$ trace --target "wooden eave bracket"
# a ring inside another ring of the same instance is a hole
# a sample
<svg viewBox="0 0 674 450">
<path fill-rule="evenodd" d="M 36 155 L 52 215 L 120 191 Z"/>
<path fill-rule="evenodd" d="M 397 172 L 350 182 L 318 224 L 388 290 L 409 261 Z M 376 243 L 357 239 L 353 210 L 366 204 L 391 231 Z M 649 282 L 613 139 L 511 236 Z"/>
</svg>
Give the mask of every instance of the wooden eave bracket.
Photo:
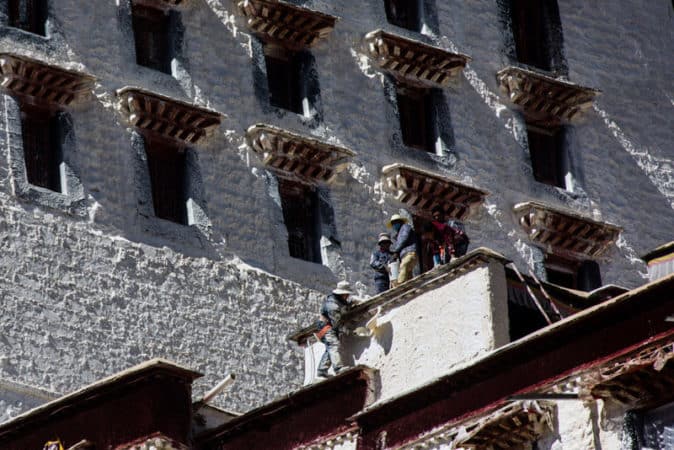
<svg viewBox="0 0 674 450">
<path fill-rule="evenodd" d="M 402 447 L 407 450 L 421 448 L 428 444 L 431 449 L 445 444 L 451 448 L 493 448 L 502 448 L 519 447 L 527 443 L 533 442 L 548 430 L 553 430 L 552 420 L 555 408 L 554 403 L 543 401 L 516 401 L 486 414 L 471 418 L 434 432 Z"/>
<path fill-rule="evenodd" d="M 92 92 L 96 78 L 91 75 L 61 68 L 33 59 L 9 53 L 0 53 L 0 85 L 14 94 L 24 96 L 32 97 L 41 102 L 63 106 L 68 106 L 74 102 L 87 98 Z"/>
<path fill-rule="evenodd" d="M 393 75 L 400 81 L 430 87 L 446 87 L 455 78 L 459 75 L 471 58 L 467 55 L 450 52 L 444 49 L 377 29 L 364 36 L 363 43 L 366 53 L 377 66 Z"/>
<path fill-rule="evenodd" d="M 526 202 L 515 205 L 513 210 L 517 217 L 519 222 L 531 241 L 544 247 L 547 251 L 582 259 L 600 257 L 617 239 L 623 228 L 607 223 L 599 222 L 570 211 L 563 211 L 538 202 Z"/>
<path fill-rule="evenodd" d="M 446 177 L 414 167 L 396 163 L 382 168 L 382 179 L 384 190 L 392 194 L 396 200 L 407 205 L 413 209 L 420 215 L 430 217 L 432 209 L 436 206 L 442 207 L 448 216 L 462 220 L 468 218 L 477 205 L 482 204 L 488 192 L 484 190 L 472 187 Z"/>
<path fill-rule="evenodd" d="M 333 145 L 310 137 L 297 134 L 267 124 L 257 124 L 248 128 L 246 135 L 247 143 L 258 155 L 263 163 L 272 170 L 300 180 L 312 182 L 319 181 L 329 183 L 333 181 L 338 174 L 348 167 L 349 162 L 357 154 L 349 149 Z"/>
<path fill-rule="evenodd" d="M 332 31 L 338 18 L 330 15 L 275 0 L 244 0 L 238 2 L 238 7 L 246 18 L 249 29 L 265 41 L 274 43 L 293 50 L 299 50 L 312 47 L 329 35 Z"/>
<path fill-rule="evenodd" d="M 581 86 L 536 72 L 518 67 L 508 67 L 498 72 L 496 76 L 501 92 L 509 102 L 521 109 L 528 119 L 545 126 L 554 126 L 576 122 L 592 107 L 595 97 L 599 95 L 602 91 Z"/>
<path fill-rule="evenodd" d="M 598 398 L 612 399 L 631 406 L 635 406 L 652 396 L 670 395 L 674 386 L 674 374 L 671 367 L 666 364 L 674 358 L 674 344 L 670 339 L 663 342 L 658 342 L 639 348 L 619 357 L 593 365 L 581 371 L 575 372 L 570 376 L 557 381 L 553 385 L 544 386 L 535 392 L 543 397 L 552 394 L 575 394 L 582 400 L 591 401 Z"/>
<path fill-rule="evenodd" d="M 121 102 L 122 111 L 126 114 L 131 125 L 143 130 L 163 137 L 182 141 L 188 144 L 195 144 L 210 134 L 220 125 L 223 114 L 218 112 L 157 94 L 130 87 L 126 87 L 117 91 L 117 95 Z"/>
</svg>

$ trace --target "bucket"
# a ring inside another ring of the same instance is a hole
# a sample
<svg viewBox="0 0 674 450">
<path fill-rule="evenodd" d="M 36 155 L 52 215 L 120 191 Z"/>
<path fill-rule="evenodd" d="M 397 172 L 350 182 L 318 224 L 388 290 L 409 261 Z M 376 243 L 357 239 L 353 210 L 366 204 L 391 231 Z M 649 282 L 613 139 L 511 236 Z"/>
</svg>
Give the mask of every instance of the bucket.
<svg viewBox="0 0 674 450">
<path fill-rule="evenodd" d="M 397 280 L 399 273 L 400 262 L 398 261 L 393 261 L 388 264 L 388 266 L 389 270 L 391 279 L 393 280 Z"/>
</svg>

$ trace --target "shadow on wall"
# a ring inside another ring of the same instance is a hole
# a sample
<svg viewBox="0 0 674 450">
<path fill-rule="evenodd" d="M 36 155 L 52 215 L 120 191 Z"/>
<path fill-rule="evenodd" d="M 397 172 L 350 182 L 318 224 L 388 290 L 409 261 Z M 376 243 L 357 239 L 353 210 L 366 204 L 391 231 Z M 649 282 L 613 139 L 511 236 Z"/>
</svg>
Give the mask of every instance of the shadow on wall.
<svg viewBox="0 0 674 450">
<path fill-rule="evenodd" d="M 350 336 L 348 340 L 348 344 L 343 346 L 343 348 L 348 347 L 352 352 L 348 355 L 343 355 L 344 360 L 347 365 L 351 366 L 355 365 L 355 361 L 361 359 L 364 352 L 372 346 L 373 342 L 377 344 L 382 350 L 384 355 L 388 355 L 391 351 L 394 334 L 393 326 L 389 321 L 376 328 L 372 336 L 370 337 L 362 337 L 354 335 Z"/>
</svg>

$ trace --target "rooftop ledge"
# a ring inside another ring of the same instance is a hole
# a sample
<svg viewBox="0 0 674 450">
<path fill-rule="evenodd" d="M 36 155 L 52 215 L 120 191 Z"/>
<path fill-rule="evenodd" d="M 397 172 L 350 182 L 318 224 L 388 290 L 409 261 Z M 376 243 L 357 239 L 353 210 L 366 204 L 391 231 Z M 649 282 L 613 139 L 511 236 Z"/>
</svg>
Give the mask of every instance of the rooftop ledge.
<svg viewBox="0 0 674 450">
<path fill-rule="evenodd" d="M 437 267 L 418 276 L 399 286 L 388 290 L 352 307 L 344 316 L 344 322 L 350 322 L 359 318 L 370 317 L 371 313 L 381 305 L 392 306 L 407 303 L 421 294 L 486 264 L 490 261 L 498 261 L 504 264 L 510 262 L 504 256 L 484 247 L 480 247 L 455 260 L 448 264 Z M 315 331 L 315 325 L 310 325 L 288 336 L 289 340 L 294 341 L 302 346 Z"/>
<path fill-rule="evenodd" d="M 583 259 L 587 257 L 593 258 L 601 255 L 617 240 L 622 228 L 611 224 L 597 221 L 571 211 L 558 209 L 540 202 L 526 202 L 516 204 L 513 209 L 519 220 L 520 224 L 533 242 L 543 246 L 549 251 L 560 254 Z"/>
<path fill-rule="evenodd" d="M 9 53 L 0 53 L 0 85 L 15 94 L 34 98 L 41 102 L 67 106 L 74 102 L 90 96 L 96 78 L 91 75 L 62 68 L 33 59 Z"/>
<path fill-rule="evenodd" d="M 330 15 L 275 0 L 244 0 L 238 2 L 238 7 L 247 19 L 247 24 L 251 31 L 265 41 L 277 44 L 290 49 L 299 50 L 311 47 L 327 37 L 332 31 L 338 18 Z"/>
<path fill-rule="evenodd" d="M 109 394 L 122 385 L 131 384 L 139 380 L 161 375 L 180 379 L 190 383 L 195 379 L 201 377 L 201 373 L 197 372 L 160 358 L 156 358 L 147 361 L 91 384 L 71 393 L 39 406 L 9 420 L 0 425 L 0 437 L 14 433 L 16 430 L 31 426 L 32 422 L 39 422 L 45 418 L 69 409 L 77 409 L 83 404 L 89 404 L 97 401 L 102 396 Z"/>
<path fill-rule="evenodd" d="M 436 206 L 440 206 L 445 210 L 447 215 L 462 220 L 469 217 L 475 206 L 482 204 L 488 192 L 484 190 L 472 187 L 446 177 L 414 167 L 396 163 L 382 168 L 382 176 L 384 189 L 394 195 L 395 199 L 409 206 L 421 215 L 429 216 L 432 209 Z"/>
<path fill-rule="evenodd" d="M 452 79 L 458 76 L 471 58 L 467 55 L 456 53 L 401 36 L 389 33 L 380 29 L 368 33 L 363 40 L 368 56 L 382 69 L 391 73 L 401 81 L 424 85 L 432 87 L 446 87 Z"/>
<path fill-rule="evenodd" d="M 117 91 L 117 96 L 122 102 L 122 111 L 126 114 L 131 125 L 145 131 L 153 133 L 166 138 L 183 141 L 188 144 L 195 144 L 213 132 L 219 125 L 223 116 L 221 113 L 162 95 L 146 91 L 133 87 L 125 87 Z"/>
<path fill-rule="evenodd" d="M 541 125 L 554 126 L 573 122 L 580 118 L 592 105 L 595 98 L 601 91 L 554 78 L 534 71 L 518 67 L 507 67 L 497 73 L 496 77 L 502 94 L 513 104 L 523 110 L 528 119 Z"/>
<path fill-rule="evenodd" d="M 418 441 L 422 435 L 429 435 L 458 424 L 462 421 L 487 414 L 517 398 L 541 399 L 558 392 L 579 392 L 577 380 L 591 374 L 587 388 L 603 387 L 601 375 L 611 378 L 614 373 L 629 373 L 634 366 L 651 365 L 657 371 L 673 357 L 674 326 L 665 320 L 671 309 L 671 295 L 674 279 L 673 275 L 632 290 L 546 327 L 479 357 L 451 368 L 449 372 L 423 385 L 375 403 L 352 417 L 360 426 L 363 441 L 372 442 L 381 430 L 390 430 L 388 442 L 405 444 Z"/>
<path fill-rule="evenodd" d="M 349 149 L 318 140 L 314 138 L 294 133 L 280 128 L 265 124 L 257 124 L 248 128 L 246 135 L 247 143 L 259 156 L 263 163 L 270 169 L 293 178 L 311 182 L 320 181 L 329 183 L 334 180 L 337 175 L 345 169 L 356 153 Z"/>
</svg>

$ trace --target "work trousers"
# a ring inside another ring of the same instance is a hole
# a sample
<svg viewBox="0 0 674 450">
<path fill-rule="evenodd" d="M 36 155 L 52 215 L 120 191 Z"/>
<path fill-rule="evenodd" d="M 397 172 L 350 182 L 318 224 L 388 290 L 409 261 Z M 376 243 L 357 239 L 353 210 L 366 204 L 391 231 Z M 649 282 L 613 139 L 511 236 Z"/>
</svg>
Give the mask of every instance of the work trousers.
<svg viewBox="0 0 674 450">
<path fill-rule="evenodd" d="M 455 257 L 460 257 L 466 254 L 468 247 L 469 243 L 466 241 L 462 241 L 458 243 L 455 243 L 455 254 L 454 252 Z"/>
<path fill-rule="evenodd" d="M 402 257 L 397 281 L 396 285 L 399 285 L 411 279 L 413 276 L 414 267 L 417 265 L 418 261 L 416 252 L 408 252 Z"/>
<path fill-rule="evenodd" d="M 317 375 L 326 377 L 331 364 L 336 374 L 342 369 L 342 363 L 339 351 L 339 343 L 340 345 L 338 334 L 334 329 L 330 329 L 321 339 L 321 342 L 325 345 L 325 349 L 318 366 Z"/>
<path fill-rule="evenodd" d="M 376 294 L 378 294 L 384 292 L 388 290 L 390 286 L 390 283 L 388 279 L 375 279 L 374 284 L 375 282 L 375 288 Z"/>
</svg>

